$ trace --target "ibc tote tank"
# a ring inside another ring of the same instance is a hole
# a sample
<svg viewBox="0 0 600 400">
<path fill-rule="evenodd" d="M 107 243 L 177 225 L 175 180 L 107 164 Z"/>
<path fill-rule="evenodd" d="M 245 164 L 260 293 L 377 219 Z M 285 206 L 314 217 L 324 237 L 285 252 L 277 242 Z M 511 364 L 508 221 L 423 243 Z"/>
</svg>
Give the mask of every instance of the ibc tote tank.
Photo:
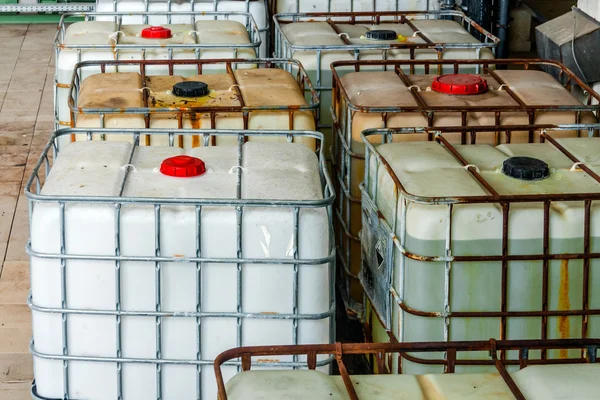
<svg viewBox="0 0 600 400">
<path fill-rule="evenodd" d="M 332 120 L 330 115 L 332 83 L 331 62 L 359 59 L 364 60 L 488 59 L 495 58 L 492 51 L 498 43 L 498 39 L 458 11 L 428 12 L 421 11 L 330 13 L 318 13 L 311 9 L 311 13 L 292 13 L 275 15 L 275 57 L 294 58 L 301 62 L 318 91 L 321 102 L 319 128 L 327 135 L 327 147 L 331 146 L 331 130 Z M 344 72 L 352 71 L 348 68 Z M 416 8 L 411 7 L 400 10 Z"/>
<path fill-rule="evenodd" d="M 68 25 L 65 20 L 69 15 L 64 15 L 61 19 L 55 41 L 56 64 L 55 81 L 56 88 L 55 99 L 56 125 L 69 126 L 68 92 L 77 62 L 92 60 L 147 60 L 192 59 L 256 58 L 260 40 L 256 25 L 250 14 L 244 15 L 245 23 L 229 20 L 227 13 L 211 13 L 213 20 L 204 20 L 204 14 L 199 12 L 188 12 L 181 16 L 185 18 L 185 22 L 177 23 L 164 23 L 160 25 L 149 25 L 146 21 L 135 24 L 123 22 L 124 14 L 112 13 L 107 21 L 99 21 L 99 13 L 88 13 L 84 16 L 89 19 Z M 177 65 L 173 73 L 189 76 L 194 74 L 194 69 L 188 65 Z M 154 66 L 147 69 L 148 75 L 169 74 L 168 69 L 164 66 Z M 90 68 L 84 71 L 88 74 L 101 72 Z M 147 17 L 148 13 L 140 13 L 139 17 Z M 125 67 L 121 72 L 128 71 Z M 169 15 L 163 13 L 164 18 Z"/>
<path fill-rule="evenodd" d="M 145 76 L 145 70 L 154 64 L 142 64 L 136 61 L 99 63 L 107 69 L 114 65 L 121 69 L 136 69 L 140 72 L 94 74 L 79 82 L 79 78 L 89 68 L 97 68 L 96 63 L 85 63 L 78 68 L 74 87 L 71 93 L 73 122 L 76 127 L 87 128 L 105 127 L 113 128 L 210 129 L 303 130 L 313 130 L 315 126 L 315 115 L 318 104 L 314 90 L 310 105 L 303 97 L 303 88 L 313 89 L 301 66 L 295 76 L 277 67 L 288 63 L 300 66 L 295 60 L 239 60 L 232 62 L 204 60 L 200 61 L 175 60 L 166 62 L 173 68 L 185 63 L 200 74 L 186 78 L 176 75 Z M 235 137 L 214 137 L 214 143 L 205 144 L 201 136 L 175 136 L 174 145 L 186 148 L 235 142 Z M 163 136 L 142 137 L 142 145 L 167 145 L 167 137 Z M 285 141 L 286 137 L 278 137 L 254 135 L 248 139 L 254 141 Z M 311 137 L 298 136 L 293 139 L 315 150 L 315 140 Z M 207 65 L 220 67 L 223 72 L 203 71 Z M 104 139 L 130 139 L 121 135 L 114 138 L 109 136 Z M 263 68 L 245 69 L 247 65 L 258 65 Z"/>
<path fill-rule="evenodd" d="M 111 14 L 118 13 L 122 15 L 124 23 L 133 24 L 151 24 L 156 25 L 168 23 L 186 23 L 190 20 L 186 15 L 192 12 L 200 13 L 199 19 L 210 20 L 214 18 L 211 14 L 217 12 L 228 15 L 230 20 L 240 22 L 244 25 L 248 22 L 244 14 L 251 14 L 256 24 L 261 41 L 260 50 L 260 58 L 269 57 L 269 36 L 270 22 L 268 13 L 267 0 L 173 0 L 169 1 L 159 0 L 97 0 L 95 9 L 99 13 L 96 19 L 100 21 L 111 20 Z"/>
<path fill-rule="evenodd" d="M 366 318 L 374 342 L 460 341 L 490 338 L 513 340 L 532 339 L 570 339 L 600 336 L 600 320 L 596 316 L 600 308 L 598 258 L 600 179 L 600 138 L 554 138 L 555 134 L 550 131 L 540 134 L 545 143 L 512 143 L 498 145 L 451 145 L 441 133 L 433 142 L 388 143 L 392 132 L 384 144 L 366 144 L 368 162 L 362 194 L 363 222 L 361 237 L 363 264 L 360 276 L 368 300 Z M 441 366 L 419 364 L 419 360 L 403 360 L 402 364 L 389 367 L 411 373 L 439 373 Z M 557 359 L 576 356 L 572 350 L 552 351 L 542 356 Z M 457 366 L 457 372 L 485 372 L 486 366 Z M 376 139 L 381 131 L 365 132 L 365 141 Z M 469 354 L 470 359 L 481 359 L 485 354 Z M 517 355 L 508 353 L 507 360 Z"/>
<path fill-rule="evenodd" d="M 334 149 L 337 217 L 336 240 L 342 262 L 339 270 L 347 269 L 344 284 L 355 302 L 362 303 L 362 291 L 355 278 L 360 268 L 360 251 L 358 234 L 361 228 L 360 203 L 361 193 L 359 187 L 364 175 L 364 145 L 360 138 L 361 131 L 373 128 L 466 127 L 461 133 L 448 133 L 444 136 L 453 143 L 485 143 L 493 144 L 537 141 L 539 129 L 512 129 L 517 126 L 595 123 L 600 112 L 599 105 L 586 105 L 600 96 L 562 65 L 551 61 L 505 60 L 480 61 L 366 61 L 334 63 L 334 99 L 333 116 L 336 122 Z M 428 134 L 394 135 L 394 140 L 409 141 L 422 141 L 433 140 Z M 561 72 L 563 82 L 556 81 L 550 74 L 536 69 L 542 65 Z M 554 133 L 562 137 L 576 137 L 587 133 L 573 129 Z M 588 94 L 584 104 L 568 91 L 577 87 Z M 480 131 L 474 137 L 467 128 L 477 129 L 482 126 L 492 126 L 489 131 Z M 481 68 L 478 74 L 466 73 L 475 67 Z M 439 74 L 439 68 L 457 73 Z M 504 135 L 504 129 L 510 129 L 510 135 Z M 346 73 L 348 68 L 359 71 Z"/>
<path fill-rule="evenodd" d="M 201 147 L 185 150 L 177 147 L 139 146 L 123 141 L 82 141 L 61 148 L 47 177 L 43 172 L 54 142 L 47 145 L 26 189 L 30 202 L 31 303 L 33 323 L 33 351 L 36 394 L 43 398 L 108 399 L 214 399 L 217 391 L 211 362 L 223 350 L 240 345 L 326 343 L 333 341 L 334 323 L 333 249 L 331 221 L 332 188 L 320 154 L 293 143 L 256 143 L 244 140 L 257 134 L 286 137 L 309 136 L 319 143 L 323 138 L 316 132 L 295 133 L 276 131 L 269 133 L 212 130 L 209 135 L 235 137 L 238 145 Z M 305 365 L 303 359 L 283 358 L 271 365 L 283 368 Z M 225 366 L 225 375 L 232 376 L 239 369 L 234 365 Z M 61 134 L 80 134 L 78 130 L 65 130 Z M 165 130 L 151 132 L 156 135 L 173 134 Z M 122 135 L 144 134 L 125 130 Z M 107 130 L 93 130 L 97 134 L 107 134 Z M 320 370 L 329 371 L 325 361 Z"/>
</svg>

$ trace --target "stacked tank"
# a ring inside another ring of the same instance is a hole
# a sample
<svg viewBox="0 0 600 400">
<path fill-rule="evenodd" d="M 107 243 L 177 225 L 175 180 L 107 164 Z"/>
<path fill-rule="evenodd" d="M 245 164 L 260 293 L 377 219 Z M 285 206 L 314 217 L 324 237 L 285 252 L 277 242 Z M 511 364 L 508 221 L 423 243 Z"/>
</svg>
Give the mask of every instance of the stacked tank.
<svg viewBox="0 0 600 400">
<path fill-rule="evenodd" d="M 185 130 L 67 129 L 58 132 L 47 145 L 25 189 L 30 202 L 31 307 L 33 320 L 34 394 L 37 398 L 134 399 L 161 398 L 165 399 L 216 398 L 216 385 L 211 364 L 219 352 L 241 345 L 331 343 L 334 339 L 334 258 L 331 213 L 333 190 L 321 153 L 290 141 L 315 141 L 321 148 L 322 136 L 315 132 L 232 130 Z M 140 146 L 140 134 L 155 136 L 202 136 L 209 143 L 231 138 L 234 143 L 185 149 L 175 146 Z M 56 148 L 54 138 L 89 134 L 127 136 L 130 141 L 80 141 Z M 306 365 L 302 358 L 279 359 L 281 369 Z M 239 367 L 235 364 L 224 367 L 226 376 L 233 376 Z M 319 359 L 322 371 L 327 372 L 329 360 Z M 53 148 L 58 151 L 51 162 Z"/>
<path fill-rule="evenodd" d="M 562 65 L 553 62 L 519 61 L 464 61 L 351 61 L 334 63 L 332 67 L 334 78 L 334 102 L 332 113 L 335 122 L 334 163 L 336 191 L 336 242 L 339 253 L 342 290 L 352 314 L 359 312 L 362 301 L 362 286 L 357 282 L 361 265 L 359 233 L 361 229 L 360 183 L 364 176 L 364 145 L 359 136 L 365 129 L 393 127 L 465 127 L 461 132 L 448 133 L 447 138 L 454 143 L 475 143 L 475 136 L 467 129 L 488 126 L 492 128 L 477 135 L 477 143 L 531 142 L 538 141 L 535 128 L 524 128 L 512 131 L 508 137 L 502 135 L 503 130 L 512 126 L 593 123 L 598 121 L 598 106 L 586 105 L 600 98 L 596 93 Z M 410 141 L 432 140 L 432 133 L 397 136 L 395 140 Z M 542 65 L 559 70 L 564 78 L 562 83 L 555 80 L 551 75 L 534 68 Z M 577 85 L 588 94 L 585 105 L 568 90 Z M 559 137 L 576 137 L 583 134 L 578 128 L 558 132 Z M 481 73 L 469 74 L 477 65 Z M 357 72 L 345 73 L 349 67 Z M 455 74 L 443 74 L 450 70 Z"/>
<path fill-rule="evenodd" d="M 172 60 L 165 63 L 131 61 L 107 62 L 87 62 L 79 65 L 74 75 L 70 99 L 72 123 L 75 127 L 92 128 L 100 127 L 117 128 L 206 129 L 314 130 L 318 99 L 314 92 L 308 104 L 304 97 L 304 89 L 312 90 L 311 84 L 300 64 L 294 60 L 227 60 Z M 142 145 L 172 145 L 189 148 L 205 145 L 198 137 L 189 136 L 185 138 L 175 135 L 173 144 L 160 137 L 142 137 Z M 166 75 L 148 75 L 147 71 L 163 66 L 173 73 Z M 189 69 L 194 74 L 186 78 L 173 72 L 183 68 Z M 133 71 L 90 74 L 86 72 L 90 70 L 106 70 Z M 295 76 L 285 71 L 284 67 L 289 64 L 295 65 L 297 72 Z M 314 139 L 299 139 L 311 149 L 316 149 Z M 236 139 L 218 138 L 217 144 L 230 143 Z M 270 138 L 252 137 L 252 140 L 274 140 Z M 111 140 L 109 137 L 97 138 Z"/>
<path fill-rule="evenodd" d="M 335 341 L 334 248 L 332 223 L 333 185 L 325 169 L 323 136 L 314 131 L 318 105 L 316 92 L 307 100 L 304 91 L 313 87 L 298 61 L 256 58 L 261 36 L 250 14 L 200 11 L 184 13 L 157 12 L 90 14 L 88 20 L 67 26 L 63 20 L 57 38 L 57 118 L 74 128 L 59 130 L 46 147 L 27 188 L 31 214 L 31 256 L 34 377 L 34 398 L 138 399 L 212 399 L 217 395 L 212 363 L 219 352 L 238 345 L 328 343 Z M 306 366 L 306 360 L 292 357 L 273 364 L 288 369 Z M 330 358 L 318 359 L 322 372 L 329 372 Z M 225 374 L 232 376 L 241 368 L 234 363 Z"/>
<path fill-rule="evenodd" d="M 593 136 L 600 127 L 596 124 L 543 129 L 536 134 L 542 143 L 505 142 L 501 144 L 451 144 L 444 129 L 437 131 L 433 141 L 402 142 L 403 130 L 392 131 L 376 130 L 363 132 L 365 147 L 365 179 L 361 186 L 363 207 L 361 237 L 363 260 L 360 279 L 368 299 L 366 317 L 374 342 L 390 342 L 479 340 L 489 337 L 508 340 L 596 338 L 600 336 L 600 323 L 594 316 L 600 309 L 600 302 L 593 290 L 600 282 L 594 272 L 597 261 L 595 254 L 597 208 L 596 201 L 600 196 L 597 153 L 600 149 L 600 139 Z M 415 358 L 402 360 L 402 366 L 393 359 L 387 369 L 414 373 L 438 373 L 444 368 L 440 362 Z M 565 351 L 530 354 L 530 359 L 559 359 L 573 357 L 580 353 Z M 579 127 L 587 129 L 591 137 L 566 137 L 562 134 Z M 467 129 L 477 137 L 491 127 Z M 486 370 L 479 365 L 460 368 L 464 372 Z M 467 358 L 478 361 L 484 355 L 474 353 Z M 516 354 L 506 353 L 506 360 L 515 360 Z M 429 357 L 439 359 L 446 355 L 436 354 Z M 512 134 L 523 127 L 509 130 Z"/>
<path fill-rule="evenodd" d="M 246 24 L 246 18 L 241 14 L 251 14 L 256 24 L 257 29 L 260 34 L 260 57 L 268 57 L 270 24 L 267 0 L 191 0 L 179 1 L 143 0 L 97 0 L 96 11 L 100 13 L 96 19 L 100 21 L 111 21 L 110 13 L 117 13 L 121 15 L 125 23 L 132 24 L 147 24 L 158 25 L 168 23 L 188 23 L 189 19 L 187 15 L 191 12 L 196 12 L 206 15 L 217 12 L 229 14 L 231 20 Z"/>
<path fill-rule="evenodd" d="M 70 126 L 69 113 L 67 102 L 70 83 L 77 63 L 92 60 L 146 60 L 256 58 L 261 41 L 256 23 L 250 14 L 212 13 L 191 12 L 178 15 L 185 20 L 174 24 L 171 13 L 139 13 L 131 15 L 144 20 L 151 16 L 165 20 L 162 25 L 149 25 L 147 21 L 135 23 L 125 22 L 122 14 L 114 13 L 107 15 L 95 13 L 86 14 L 86 20 L 69 24 L 64 21 L 75 15 L 67 14 L 63 15 L 55 39 L 56 70 L 55 75 L 55 127 Z M 169 74 L 167 67 L 155 66 L 148 74 Z M 182 64 L 175 72 L 184 75 L 193 74 L 193 69 Z M 233 21 L 233 17 L 241 18 L 243 22 Z M 86 73 L 101 72 L 88 69 Z"/>
<path fill-rule="evenodd" d="M 33 317 L 34 398 L 160 399 L 267 398 L 464 398 L 466 392 L 476 398 L 557 398 L 576 387 L 578 398 L 593 398 L 595 365 L 563 365 L 594 363 L 600 334 L 596 242 L 596 204 L 600 191 L 599 96 L 559 63 L 493 60 L 498 39 L 458 11 L 438 11 L 438 1 L 265 1 L 197 0 L 187 1 L 102 1 L 84 20 L 67 26 L 63 17 L 56 38 L 56 126 L 71 126 L 54 133 L 26 185 L 30 214 L 31 295 L 29 301 Z M 369 345 L 335 345 L 336 280 L 349 316 L 361 318 Z M 342 360 L 344 354 L 366 354 L 375 373 L 408 373 L 407 377 L 350 376 Z M 537 68 L 542 66 L 559 70 L 560 82 Z M 342 377 L 329 377 L 334 359 Z M 276 58 L 259 58 L 268 54 L 271 35 Z M 274 28 L 269 32 L 268 5 L 274 14 Z M 582 104 L 571 93 L 589 93 Z M 253 366 L 277 371 L 247 371 Z M 443 372 L 465 373 L 445 378 Z"/>
<path fill-rule="evenodd" d="M 277 57 L 295 58 L 302 63 L 317 90 L 321 104 L 319 123 L 319 129 L 326 134 L 328 146 L 331 146 L 331 101 L 332 79 L 330 66 L 332 62 L 347 60 L 467 59 L 492 59 L 494 47 L 498 45 L 498 39 L 459 11 L 447 11 L 429 12 L 423 11 L 405 12 L 380 12 L 374 13 L 286 13 L 275 15 L 275 53 Z"/>
</svg>

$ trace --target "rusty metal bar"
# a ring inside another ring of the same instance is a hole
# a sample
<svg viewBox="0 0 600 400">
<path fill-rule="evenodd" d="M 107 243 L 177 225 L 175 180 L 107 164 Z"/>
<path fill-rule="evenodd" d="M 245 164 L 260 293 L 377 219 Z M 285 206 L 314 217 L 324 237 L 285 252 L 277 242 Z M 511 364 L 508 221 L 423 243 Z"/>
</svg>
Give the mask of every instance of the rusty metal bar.
<svg viewBox="0 0 600 400">
<path fill-rule="evenodd" d="M 338 342 L 335 345 L 336 348 L 335 353 L 335 358 L 346 389 L 351 400 L 359 400 L 359 399 L 355 390 L 345 365 L 342 358 L 343 352 L 342 344 Z"/>
<path fill-rule="evenodd" d="M 383 360 L 385 354 L 398 354 L 403 358 L 415 360 L 423 364 L 442 364 L 447 366 L 447 371 L 451 373 L 454 369 L 454 365 L 494 365 L 505 382 L 517 399 L 524 399 L 522 394 L 506 370 L 505 365 L 525 365 L 568 364 L 594 362 L 595 355 L 587 359 L 581 358 L 546 360 L 529 360 L 529 354 L 531 350 L 576 349 L 596 349 L 600 343 L 600 339 L 565 339 L 543 340 L 520 340 L 498 341 L 491 339 L 487 341 L 431 342 L 381 343 L 339 343 L 328 345 L 264 346 L 234 348 L 223 352 L 216 357 L 214 366 L 219 396 L 219 400 L 227 400 L 227 394 L 225 384 L 221 370 L 222 365 L 232 360 L 262 356 L 306 355 L 310 359 L 316 359 L 317 355 L 333 355 L 337 360 L 345 386 L 351 399 L 358 399 L 342 358 L 342 354 L 351 355 L 374 355 Z M 471 352 L 474 351 L 488 351 L 490 360 L 456 359 L 457 352 Z M 442 351 L 449 355 L 448 360 L 422 359 L 415 358 L 408 353 L 428 353 Z M 519 360 L 512 360 L 504 361 L 497 358 L 497 351 L 507 352 L 511 350 L 519 351 Z"/>
<path fill-rule="evenodd" d="M 496 340 L 492 339 L 490 340 L 491 346 L 490 355 L 494 363 L 497 370 L 517 400 L 526 400 L 524 396 L 502 363 L 497 357 Z"/>
</svg>

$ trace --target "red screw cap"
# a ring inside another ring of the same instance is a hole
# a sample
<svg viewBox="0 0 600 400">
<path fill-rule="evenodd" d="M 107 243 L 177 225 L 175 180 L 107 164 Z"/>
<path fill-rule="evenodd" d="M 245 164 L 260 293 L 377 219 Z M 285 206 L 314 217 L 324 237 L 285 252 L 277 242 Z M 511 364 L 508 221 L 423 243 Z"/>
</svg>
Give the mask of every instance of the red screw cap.
<svg viewBox="0 0 600 400">
<path fill-rule="evenodd" d="M 457 95 L 468 95 L 485 93 L 488 89 L 487 81 L 480 76 L 467 74 L 451 74 L 449 75 L 443 75 L 435 78 L 432 84 L 432 90 L 441 93 Z"/>
<path fill-rule="evenodd" d="M 166 175 L 176 177 L 194 177 L 203 175 L 206 171 L 205 163 L 201 159 L 184 155 L 180 155 L 166 159 L 161 163 L 160 172 Z"/>
<path fill-rule="evenodd" d="M 152 26 L 141 31 L 141 37 L 151 39 L 162 39 L 171 38 L 172 34 L 170 29 L 159 26 Z"/>
</svg>

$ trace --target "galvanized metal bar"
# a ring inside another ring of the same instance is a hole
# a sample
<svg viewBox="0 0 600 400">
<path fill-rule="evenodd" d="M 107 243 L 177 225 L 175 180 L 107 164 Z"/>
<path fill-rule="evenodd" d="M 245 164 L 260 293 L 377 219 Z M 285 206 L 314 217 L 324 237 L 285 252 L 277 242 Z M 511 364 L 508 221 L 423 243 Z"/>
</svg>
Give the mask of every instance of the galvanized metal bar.
<svg viewBox="0 0 600 400">
<path fill-rule="evenodd" d="M 203 310 L 202 301 L 203 292 L 202 269 L 203 264 L 200 262 L 196 262 L 196 313 L 202 313 Z M 196 218 L 196 257 L 200 258 L 202 255 L 202 206 L 196 206 L 195 210 Z M 196 333 L 197 349 L 196 360 L 198 361 L 202 360 L 202 318 L 198 316 L 196 318 Z M 202 366 L 197 364 L 196 371 L 197 395 L 197 400 L 201 400 L 202 396 Z"/>
<path fill-rule="evenodd" d="M 65 204 L 64 202 L 59 202 L 59 220 L 60 242 L 60 254 L 62 255 L 66 253 L 66 227 Z M 67 260 L 61 257 L 60 262 L 61 288 L 60 287 L 61 299 L 61 309 L 63 310 L 67 308 L 67 279 L 66 274 Z M 68 329 L 68 321 L 66 313 L 62 312 L 61 315 L 62 323 L 61 327 L 62 339 L 62 356 L 69 356 L 68 344 L 69 342 Z M 69 399 L 69 367 L 68 360 L 64 359 L 62 363 L 63 365 L 62 377 L 63 383 L 63 391 L 65 399 Z"/>
<path fill-rule="evenodd" d="M 293 264 L 292 293 L 292 312 L 295 316 L 299 314 L 299 293 L 300 289 L 299 284 L 299 264 Z M 293 222 L 292 255 L 295 260 L 299 259 L 299 230 L 300 208 L 294 208 L 292 212 L 293 214 Z M 297 345 L 299 340 L 299 320 L 295 317 L 292 321 L 292 341 L 294 345 Z M 294 354 L 293 361 L 298 363 L 298 357 Z"/>
<path fill-rule="evenodd" d="M 242 237 L 243 233 L 243 207 L 240 205 L 236 207 L 236 224 L 237 228 L 236 239 L 236 257 L 238 260 L 236 263 L 237 275 L 237 313 L 241 314 L 243 311 L 243 263 L 238 261 L 243 258 L 243 241 Z M 244 136 L 239 134 L 237 144 L 237 160 L 236 183 L 236 199 L 241 200 L 242 196 L 243 157 L 243 152 Z M 242 318 L 238 317 L 237 320 L 237 337 L 236 342 L 240 347 L 242 344 L 242 337 L 243 333 Z M 240 372 L 239 366 L 237 371 Z"/>
<path fill-rule="evenodd" d="M 159 313 L 162 312 L 162 281 L 161 262 L 157 261 L 155 264 L 155 312 Z M 155 247 L 155 254 L 158 258 L 160 256 L 161 242 L 161 205 L 155 205 L 154 210 Z M 155 317 L 156 327 L 156 349 L 155 356 L 157 360 L 162 359 L 162 315 L 158 315 Z M 162 364 L 156 364 L 156 399 L 161 400 L 162 396 Z"/>
<path fill-rule="evenodd" d="M 120 257 L 121 249 L 121 204 L 117 203 L 115 206 L 114 224 L 115 222 L 115 255 Z M 121 301 L 121 265 L 120 261 L 115 261 L 115 310 L 120 312 L 122 308 Z M 121 315 L 115 315 L 116 331 L 116 358 L 122 358 L 122 322 Z M 116 363 L 117 375 L 117 399 L 122 400 L 122 363 Z"/>
</svg>

